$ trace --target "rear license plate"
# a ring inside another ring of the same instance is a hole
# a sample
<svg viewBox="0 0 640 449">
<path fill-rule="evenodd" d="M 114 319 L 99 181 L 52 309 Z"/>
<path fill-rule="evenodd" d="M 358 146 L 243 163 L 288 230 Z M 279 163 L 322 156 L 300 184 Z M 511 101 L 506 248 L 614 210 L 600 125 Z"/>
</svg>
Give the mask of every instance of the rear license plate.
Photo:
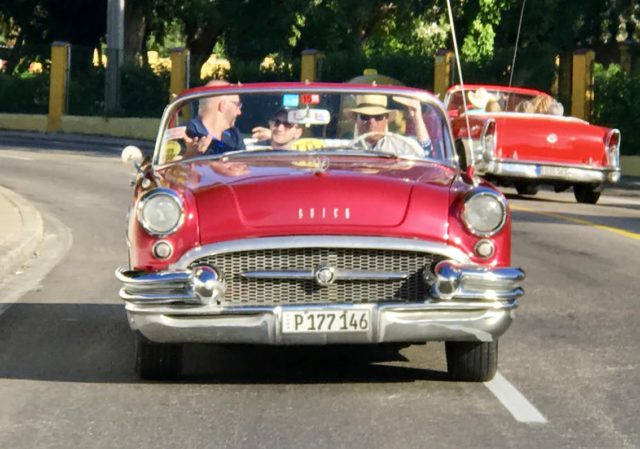
<svg viewBox="0 0 640 449">
<path fill-rule="evenodd" d="M 282 333 L 329 333 L 352 332 L 367 332 L 371 327 L 371 315 L 370 310 L 324 310 L 320 311 L 282 311 Z"/>
<path fill-rule="evenodd" d="M 547 166 L 542 166 L 540 171 L 541 175 L 545 176 L 560 177 L 567 177 L 569 172 L 567 168 L 563 167 Z"/>
</svg>

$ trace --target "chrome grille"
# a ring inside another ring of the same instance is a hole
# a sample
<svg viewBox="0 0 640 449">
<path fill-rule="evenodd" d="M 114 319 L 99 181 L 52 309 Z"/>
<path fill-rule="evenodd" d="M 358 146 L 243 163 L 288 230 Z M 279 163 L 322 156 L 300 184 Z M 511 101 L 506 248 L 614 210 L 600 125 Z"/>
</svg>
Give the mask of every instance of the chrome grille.
<svg viewBox="0 0 640 449">
<path fill-rule="evenodd" d="M 346 248 L 284 248 L 275 249 L 235 252 L 206 256 L 195 261 L 192 265 L 204 263 L 214 266 L 223 272 L 227 286 L 222 305 L 237 306 L 271 306 L 289 304 L 357 303 L 396 302 L 415 302 L 425 300 L 427 288 L 422 275 L 424 268 L 429 269 L 434 261 L 433 255 L 419 252 L 388 250 L 377 250 Z M 250 271 L 305 270 L 311 271 L 322 264 L 327 264 L 340 270 L 382 271 L 407 273 L 409 277 L 401 280 L 367 281 L 343 280 L 322 288 L 311 280 L 271 279 L 245 279 L 241 273 Z"/>
</svg>

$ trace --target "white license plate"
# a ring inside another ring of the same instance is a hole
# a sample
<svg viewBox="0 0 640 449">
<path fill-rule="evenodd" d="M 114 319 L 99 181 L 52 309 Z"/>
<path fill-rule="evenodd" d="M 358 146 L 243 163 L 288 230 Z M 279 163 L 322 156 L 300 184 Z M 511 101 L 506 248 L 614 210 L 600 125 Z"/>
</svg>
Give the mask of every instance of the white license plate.
<svg viewBox="0 0 640 449">
<path fill-rule="evenodd" d="M 541 169 L 541 173 L 543 176 L 564 177 L 568 176 L 569 172 L 567 168 L 563 167 L 546 166 L 542 166 Z"/>
<path fill-rule="evenodd" d="M 371 315 L 370 310 L 324 310 L 320 311 L 282 311 L 282 333 L 329 333 L 352 332 L 367 332 L 371 327 Z"/>
</svg>

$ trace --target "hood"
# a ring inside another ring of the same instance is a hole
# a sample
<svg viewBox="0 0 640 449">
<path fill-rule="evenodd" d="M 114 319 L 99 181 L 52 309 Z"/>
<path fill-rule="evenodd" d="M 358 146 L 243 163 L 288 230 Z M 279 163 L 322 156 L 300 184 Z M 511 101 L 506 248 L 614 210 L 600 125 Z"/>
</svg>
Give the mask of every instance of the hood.
<svg viewBox="0 0 640 449">
<path fill-rule="evenodd" d="M 182 164 L 167 168 L 164 177 L 169 181 L 180 172 L 180 183 L 192 191 L 197 204 L 202 243 L 226 237 L 270 235 L 351 233 L 376 234 L 383 229 L 401 229 L 410 211 L 412 195 L 418 197 L 424 210 L 425 190 L 433 191 L 435 195 L 427 195 L 433 203 L 427 206 L 432 219 L 446 221 L 449 205 L 448 188 L 456 172 L 432 162 L 369 158 L 324 157 L 288 157 L 238 159 L 229 162 L 205 160 Z M 413 194 L 417 188 L 420 194 Z"/>
</svg>

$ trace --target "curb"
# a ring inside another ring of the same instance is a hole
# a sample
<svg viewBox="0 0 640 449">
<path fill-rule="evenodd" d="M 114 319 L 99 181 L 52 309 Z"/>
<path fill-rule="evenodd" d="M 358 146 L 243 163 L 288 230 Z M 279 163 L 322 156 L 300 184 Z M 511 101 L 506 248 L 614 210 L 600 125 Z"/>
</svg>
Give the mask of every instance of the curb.
<svg viewBox="0 0 640 449">
<path fill-rule="evenodd" d="M 20 216 L 20 222 L 16 223 L 17 230 L 0 239 L 0 284 L 2 284 L 7 277 L 14 272 L 25 262 L 30 258 L 44 237 L 42 216 L 33 205 L 21 196 L 10 190 L 0 186 L 0 196 L 4 197 L 9 203 L 17 209 Z"/>
<path fill-rule="evenodd" d="M 121 138 L 106 136 L 101 136 L 82 134 L 76 134 L 45 132 L 19 131 L 0 129 L 0 144 L 32 147 L 40 145 L 58 147 L 64 149 L 71 145 L 83 147 L 88 150 L 95 149 L 110 152 L 120 153 L 125 146 L 130 145 L 135 145 L 141 148 L 143 152 L 152 153 L 155 143 L 154 141 L 129 138 Z"/>
</svg>

